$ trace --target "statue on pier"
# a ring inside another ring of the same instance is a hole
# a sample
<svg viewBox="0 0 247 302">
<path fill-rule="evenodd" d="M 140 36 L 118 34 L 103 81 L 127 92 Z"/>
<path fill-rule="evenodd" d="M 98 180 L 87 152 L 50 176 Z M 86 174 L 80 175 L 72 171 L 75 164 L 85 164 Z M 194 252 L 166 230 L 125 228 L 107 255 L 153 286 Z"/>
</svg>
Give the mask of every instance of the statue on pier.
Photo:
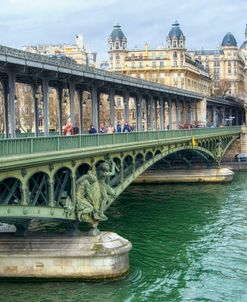
<svg viewBox="0 0 247 302">
<path fill-rule="evenodd" d="M 83 221 L 87 222 L 93 226 L 97 225 L 99 221 L 108 220 L 104 213 L 111 203 L 112 202 L 112 198 L 116 197 L 115 189 L 111 188 L 108 182 L 109 177 L 114 176 L 116 172 L 116 164 L 112 161 L 105 161 L 101 163 L 97 168 L 93 167 L 87 174 L 82 176 L 77 180 L 76 185 L 76 214 L 79 221 Z"/>
</svg>

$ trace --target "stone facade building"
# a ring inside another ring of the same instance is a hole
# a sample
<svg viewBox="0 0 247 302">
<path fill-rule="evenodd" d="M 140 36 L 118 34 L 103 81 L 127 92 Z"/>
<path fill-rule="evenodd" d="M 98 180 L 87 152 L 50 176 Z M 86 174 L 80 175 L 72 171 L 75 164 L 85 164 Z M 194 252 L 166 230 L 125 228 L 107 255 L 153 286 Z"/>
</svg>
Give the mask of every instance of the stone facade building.
<svg viewBox="0 0 247 302">
<path fill-rule="evenodd" d="M 49 44 L 35 45 L 25 46 L 24 45 L 23 50 L 30 52 L 42 54 L 42 55 L 55 56 L 62 59 L 70 59 L 80 64 L 96 67 L 97 63 L 97 53 L 89 49 L 86 49 L 83 40 L 82 34 L 78 34 L 77 36 L 76 34 L 76 44 Z"/>
<path fill-rule="evenodd" d="M 243 46 L 239 49 L 238 48 L 236 40 L 232 33 L 228 32 L 224 37 L 222 41 L 221 45 L 219 49 L 209 50 L 199 50 L 191 51 L 190 53 L 193 59 L 201 61 L 205 68 L 209 70 L 209 73 L 213 83 L 212 86 L 212 95 L 218 96 L 219 95 L 231 95 L 235 97 L 242 97 L 245 89 L 244 84 L 245 78 L 246 58 L 244 61 L 244 56 L 242 51 L 246 45 L 243 42 Z"/>
<path fill-rule="evenodd" d="M 190 54 L 186 49 L 185 44 L 185 37 L 179 26 L 178 22 L 176 21 L 169 32 L 167 38 L 167 47 L 160 46 L 155 49 L 150 48 L 148 44 L 145 44 L 144 48 L 140 50 L 139 49 L 129 50 L 127 47 L 127 39 L 122 30 L 120 25 L 115 25 L 111 34 L 108 40 L 109 66 L 109 70 L 131 76 L 159 83 L 209 95 L 211 90 L 211 80 L 208 72 L 204 67 L 199 60 L 193 59 Z"/>
</svg>

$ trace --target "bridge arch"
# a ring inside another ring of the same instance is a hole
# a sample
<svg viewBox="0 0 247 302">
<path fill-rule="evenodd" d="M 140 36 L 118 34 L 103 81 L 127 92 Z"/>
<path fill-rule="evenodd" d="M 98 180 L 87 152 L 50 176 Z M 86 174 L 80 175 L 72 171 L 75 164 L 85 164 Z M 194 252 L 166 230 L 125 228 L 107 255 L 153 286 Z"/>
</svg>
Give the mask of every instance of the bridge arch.
<svg viewBox="0 0 247 302">
<path fill-rule="evenodd" d="M 35 206 L 47 206 L 49 203 L 49 178 L 50 178 L 48 174 L 44 172 L 36 172 L 36 173 L 30 176 L 28 180 L 29 199 L 28 201 L 30 205 Z"/>
<path fill-rule="evenodd" d="M 72 197 L 72 171 L 70 168 L 66 167 L 61 167 L 63 168 L 58 169 L 54 175 L 54 195 L 55 203 L 58 207 L 64 194 L 67 196 Z"/>
<path fill-rule="evenodd" d="M 20 179 L 13 177 L 9 177 L 4 179 L 0 182 L 0 205 L 16 205 L 21 203 L 22 201 L 22 184 Z"/>
</svg>

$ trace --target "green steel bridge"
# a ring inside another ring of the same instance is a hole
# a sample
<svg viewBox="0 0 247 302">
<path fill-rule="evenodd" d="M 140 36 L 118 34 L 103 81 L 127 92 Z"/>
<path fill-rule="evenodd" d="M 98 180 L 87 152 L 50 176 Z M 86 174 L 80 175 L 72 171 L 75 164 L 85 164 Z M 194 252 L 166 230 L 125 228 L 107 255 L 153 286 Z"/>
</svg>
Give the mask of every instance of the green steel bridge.
<svg viewBox="0 0 247 302">
<path fill-rule="evenodd" d="M 66 221 L 72 224 L 81 221 L 89 221 L 83 215 L 78 218 L 78 209 L 77 202 L 79 180 L 88 174 L 93 173 L 97 176 L 102 163 L 108 163 L 108 168 L 114 165 L 115 172 L 111 174 L 109 168 L 100 184 L 108 190 L 103 191 L 107 200 L 104 210 L 131 184 L 134 179 L 155 163 L 171 154 L 184 150 L 188 150 L 199 155 L 206 160 L 210 159 L 219 164 L 229 146 L 240 136 L 241 126 L 231 126 L 233 127 L 161 131 L 152 131 L 110 134 L 78 135 L 70 136 L 31 137 L 11 139 L 0 139 L 0 221 L 12 223 L 21 229 L 33 219 L 56 221 Z M 93 221 L 100 221 L 102 217 L 95 216 Z"/>
</svg>

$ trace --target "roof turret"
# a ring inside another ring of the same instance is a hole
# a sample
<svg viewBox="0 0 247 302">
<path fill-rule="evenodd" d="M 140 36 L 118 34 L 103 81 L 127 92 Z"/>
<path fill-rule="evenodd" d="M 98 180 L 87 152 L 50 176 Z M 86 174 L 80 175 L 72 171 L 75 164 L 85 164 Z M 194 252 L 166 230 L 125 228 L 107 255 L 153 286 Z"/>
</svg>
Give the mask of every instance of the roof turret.
<svg viewBox="0 0 247 302">
<path fill-rule="evenodd" d="M 237 43 L 235 38 L 232 33 L 228 32 L 224 37 L 222 41 L 222 42 L 221 46 L 224 47 L 232 46 L 237 47 Z"/>
</svg>

